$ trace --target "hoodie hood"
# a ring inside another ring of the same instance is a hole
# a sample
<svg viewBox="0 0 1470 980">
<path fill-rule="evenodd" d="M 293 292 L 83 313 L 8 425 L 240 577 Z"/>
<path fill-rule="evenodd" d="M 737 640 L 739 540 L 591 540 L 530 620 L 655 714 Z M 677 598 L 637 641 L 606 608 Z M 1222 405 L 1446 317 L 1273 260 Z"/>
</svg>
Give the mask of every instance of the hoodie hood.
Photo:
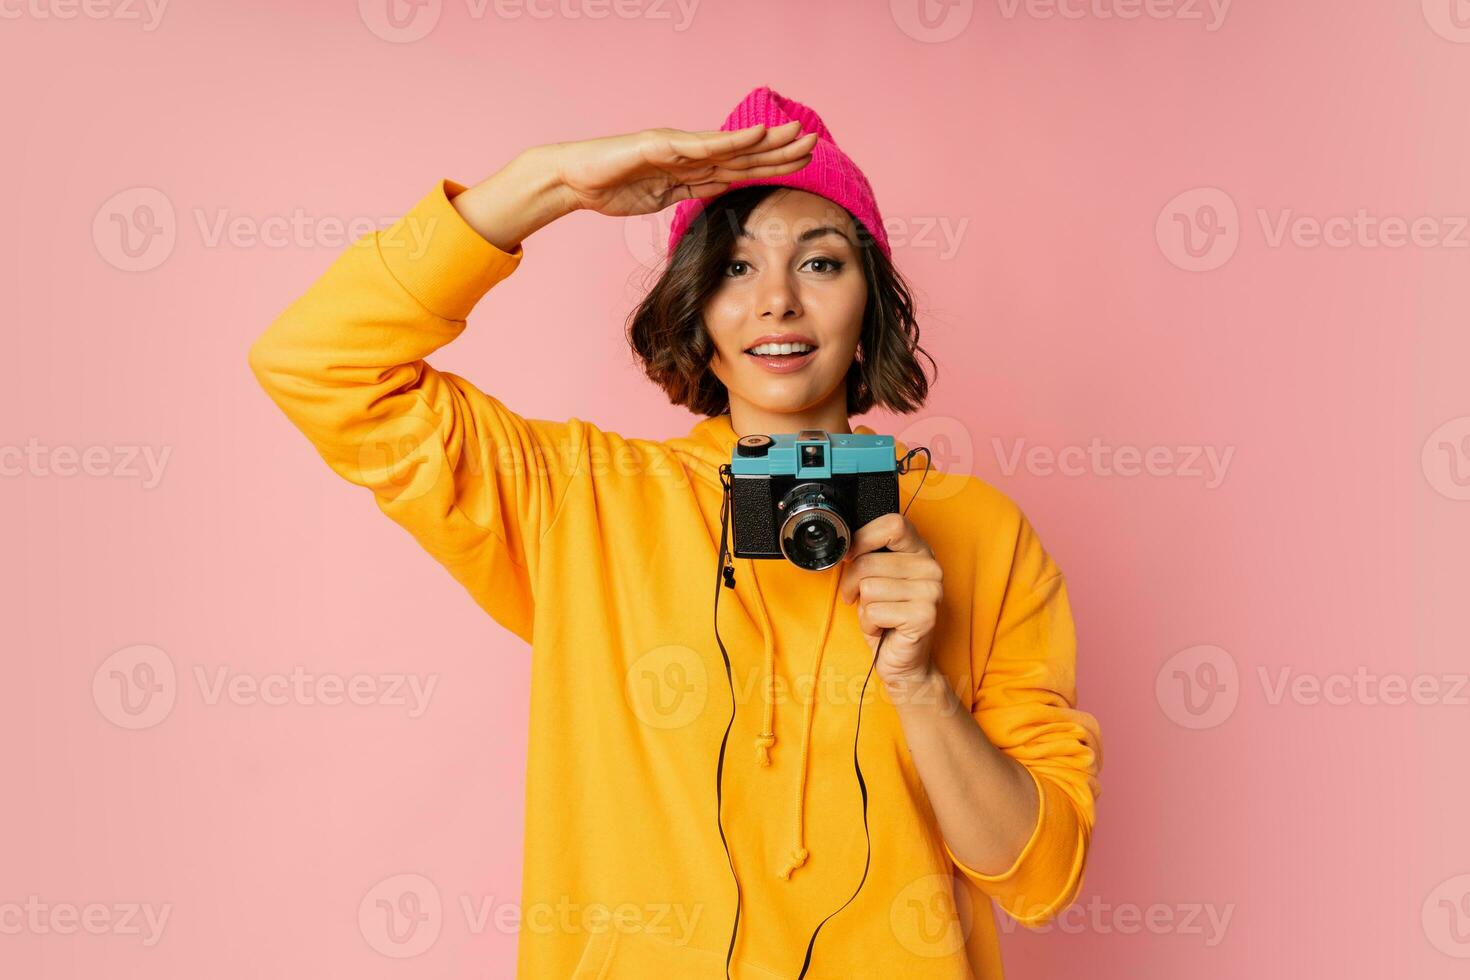
<svg viewBox="0 0 1470 980">
<path fill-rule="evenodd" d="M 820 668 L 836 610 L 842 565 L 814 575 L 829 575 L 832 581 L 830 594 L 823 610 L 815 648 L 810 657 L 813 694 L 804 707 L 797 782 L 790 811 L 794 836 L 787 861 L 777 873 L 784 881 L 810 857 L 804 834 L 805 803 L 810 762 L 809 754 L 814 712 L 821 687 Z M 736 594 L 747 609 L 753 609 L 762 635 L 762 673 L 758 690 L 765 691 L 762 726 L 754 741 L 758 766 L 766 768 L 771 766 L 771 751 L 777 743 L 775 728 L 775 636 L 755 568 L 765 559 L 741 559 L 730 556 L 736 567 Z M 668 440 L 669 449 L 685 457 L 690 475 L 713 488 L 723 499 L 719 467 L 729 463 L 738 436 L 727 413 L 697 421 L 686 436 Z M 895 458 L 903 458 L 908 449 L 895 437 Z M 851 428 L 856 434 L 876 434 L 872 428 L 860 424 Z M 740 585 L 745 585 L 749 591 L 741 595 Z"/>
</svg>

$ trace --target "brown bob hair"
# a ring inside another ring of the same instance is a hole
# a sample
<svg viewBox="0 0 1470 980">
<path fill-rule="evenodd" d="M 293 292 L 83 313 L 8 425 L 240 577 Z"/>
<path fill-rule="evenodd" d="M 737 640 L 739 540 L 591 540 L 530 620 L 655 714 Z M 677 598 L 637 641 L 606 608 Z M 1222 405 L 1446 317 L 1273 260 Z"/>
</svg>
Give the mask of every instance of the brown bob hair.
<svg viewBox="0 0 1470 980">
<path fill-rule="evenodd" d="M 703 323 L 702 309 L 720 286 L 739 232 L 756 206 L 782 185 L 753 185 L 720 194 L 705 207 L 682 236 L 662 275 L 628 318 L 626 337 L 645 375 L 664 390 L 672 403 L 709 417 L 729 411 L 728 390 L 708 366 L 716 348 Z M 863 225 L 854 217 L 867 294 L 858 348 L 846 378 L 847 414 L 861 416 L 877 404 L 902 415 L 918 410 L 926 400 L 930 383 L 917 357 L 927 358 L 937 379 L 937 364 L 919 345 L 919 333 L 909 286 Z"/>
</svg>

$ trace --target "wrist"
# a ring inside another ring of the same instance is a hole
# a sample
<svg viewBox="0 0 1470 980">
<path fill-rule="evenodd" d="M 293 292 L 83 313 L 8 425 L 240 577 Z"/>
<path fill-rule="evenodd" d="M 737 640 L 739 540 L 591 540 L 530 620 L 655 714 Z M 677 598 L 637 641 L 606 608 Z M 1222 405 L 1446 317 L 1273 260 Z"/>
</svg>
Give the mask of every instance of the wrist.
<svg viewBox="0 0 1470 980">
<path fill-rule="evenodd" d="M 555 217 L 560 217 L 581 209 L 581 202 L 571 190 L 564 176 L 564 148 L 560 142 L 531 147 L 523 151 L 512 161 L 512 165 L 524 173 L 524 178 Z"/>
<path fill-rule="evenodd" d="M 948 687 L 948 682 L 931 661 L 921 667 L 901 671 L 880 673 L 880 679 L 889 698 L 896 705 L 935 705 L 943 703 L 943 696 Z"/>
<path fill-rule="evenodd" d="M 540 228 L 569 212 L 572 197 L 561 183 L 554 156 L 547 148 L 537 147 L 520 153 L 489 177 L 452 198 L 451 203 L 458 212 L 483 238 L 507 253 L 514 252 L 523 240 Z"/>
</svg>

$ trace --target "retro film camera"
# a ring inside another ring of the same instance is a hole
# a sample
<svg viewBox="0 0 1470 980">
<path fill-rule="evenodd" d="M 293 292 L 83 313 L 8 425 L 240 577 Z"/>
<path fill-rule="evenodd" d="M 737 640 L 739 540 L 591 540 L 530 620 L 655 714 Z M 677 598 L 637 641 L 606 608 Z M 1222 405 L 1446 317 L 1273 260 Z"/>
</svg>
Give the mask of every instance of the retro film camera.
<svg viewBox="0 0 1470 980">
<path fill-rule="evenodd" d="M 730 467 L 734 557 L 748 558 L 784 558 L 803 569 L 819 572 L 840 563 L 849 548 L 852 533 L 873 519 L 899 510 L 899 470 L 893 435 L 827 432 L 820 429 L 805 429 L 793 434 L 753 434 L 741 437 L 733 448 Z"/>
</svg>

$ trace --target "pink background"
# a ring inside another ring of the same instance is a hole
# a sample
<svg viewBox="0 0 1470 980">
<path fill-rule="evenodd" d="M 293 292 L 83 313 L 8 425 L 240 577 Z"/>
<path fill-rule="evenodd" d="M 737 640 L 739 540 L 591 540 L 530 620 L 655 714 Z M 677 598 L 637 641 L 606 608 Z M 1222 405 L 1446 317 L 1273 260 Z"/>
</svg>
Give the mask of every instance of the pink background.
<svg viewBox="0 0 1470 980">
<path fill-rule="evenodd" d="M 488 618 L 362 491 L 338 480 L 254 383 L 247 345 L 341 250 L 341 222 L 386 224 L 444 177 L 475 183 L 526 146 L 657 126 L 715 128 L 739 96 L 760 83 L 815 106 L 873 182 L 941 375 L 920 417 L 863 421 L 923 440 L 1017 499 L 1068 576 L 1079 631 L 1081 700 L 1104 726 L 1103 797 L 1080 907 L 1045 932 L 1004 934 L 1010 977 L 1464 977 L 1470 951 L 1467 741 L 1466 549 L 1470 542 L 1470 265 L 1467 182 L 1470 4 L 1240 1 L 1217 15 L 1195 0 L 1050 5 L 870 3 L 699 4 L 629 3 L 620 17 L 587 0 L 484 8 L 443 0 L 394 33 L 380 3 L 172 3 L 149 30 L 147 8 L 103 3 L 91 17 L 56 0 L 27 0 L 2 26 L 5 351 L 0 427 L 5 682 L 0 685 L 0 976 L 22 978 L 508 977 L 513 973 L 529 650 Z M 621 334 L 667 214 L 635 222 L 579 213 L 530 238 L 523 267 L 476 312 L 466 335 L 435 358 L 530 417 L 583 417 L 628 434 L 667 438 L 694 423 L 636 374 Z M 405 673 L 436 683 L 426 709 L 215 693 L 217 676 L 261 680 L 294 670 L 368 685 Z M 425 952 L 395 959 L 371 926 L 375 897 L 409 887 L 443 902 Z M 1154 474 L 1009 462 L 1015 440 L 1071 459 L 1095 437 L 1111 451 L 1160 447 Z M 107 910 L 91 935 L 64 918 L 91 905 L 169 908 L 161 938 Z M 1426 704 L 1382 704 L 1387 687 L 1330 680 L 1362 671 L 1439 693 Z M 1350 218 L 1367 216 L 1331 246 L 1280 220 Z M 1276 686 L 1281 677 L 1326 680 L 1342 704 Z M 1218 481 L 1187 459 L 1201 447 L 1232 455 Z M 1394 219 L 1420 227 L 1419 242 L 1388 246 Z M 31 895 L 62 918 L 21 921 Z M 170 453 L 157 480 L 132 453 Z M 251 237 L 297 215 L 283 240 Z M 119 220 L 162 232 L 123 240 Z M 69 472 L 90 447 L 94 475 Z"/>
</svg>

